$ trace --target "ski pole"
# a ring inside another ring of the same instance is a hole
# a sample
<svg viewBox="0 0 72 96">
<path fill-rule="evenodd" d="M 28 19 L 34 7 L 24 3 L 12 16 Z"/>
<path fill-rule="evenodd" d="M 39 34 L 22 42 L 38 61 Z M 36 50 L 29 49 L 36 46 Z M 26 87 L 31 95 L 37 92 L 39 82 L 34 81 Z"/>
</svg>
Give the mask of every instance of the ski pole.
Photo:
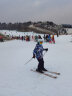
<svg viewBox="0 0 72 96">
<path fill-rule="evenodd" d="M 42 55 L 44 56 L 46 53 L 46 52 Z"/>
<path fill-rule="evenodd" d="M 32 58 L 23 65 L 25 65 L 29 63 L 33 58 Z"/>
</svg>

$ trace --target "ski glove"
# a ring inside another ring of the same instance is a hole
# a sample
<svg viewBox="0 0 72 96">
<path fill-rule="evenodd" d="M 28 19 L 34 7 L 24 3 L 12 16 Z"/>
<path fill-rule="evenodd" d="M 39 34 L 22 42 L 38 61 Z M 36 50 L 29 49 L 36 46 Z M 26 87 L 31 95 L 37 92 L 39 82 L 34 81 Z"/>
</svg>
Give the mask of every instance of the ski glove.
<svg viewBox="0 0 72 96">
<path fill-rule="evenodd" d="M 47 49 L 43 49 L 46 51 L 48 51 L 48 48 L 45 48 Z"/>
<path fill-rule="evenodd" d="M 35 57 L 34 53 L 32 58 L 36 58 Z"/>
</svg>

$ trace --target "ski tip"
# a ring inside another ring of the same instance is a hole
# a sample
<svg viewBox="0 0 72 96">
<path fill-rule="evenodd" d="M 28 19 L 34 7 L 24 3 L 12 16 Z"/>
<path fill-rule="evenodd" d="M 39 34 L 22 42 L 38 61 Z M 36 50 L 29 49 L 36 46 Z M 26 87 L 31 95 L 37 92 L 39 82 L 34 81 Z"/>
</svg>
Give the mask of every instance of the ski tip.
<svg viewBox="0 0 72 96">
<path fill-rule="evenodd" d="M 58 76 L 53 77 L 56 79 L 57 77 Z"/>
</svg>

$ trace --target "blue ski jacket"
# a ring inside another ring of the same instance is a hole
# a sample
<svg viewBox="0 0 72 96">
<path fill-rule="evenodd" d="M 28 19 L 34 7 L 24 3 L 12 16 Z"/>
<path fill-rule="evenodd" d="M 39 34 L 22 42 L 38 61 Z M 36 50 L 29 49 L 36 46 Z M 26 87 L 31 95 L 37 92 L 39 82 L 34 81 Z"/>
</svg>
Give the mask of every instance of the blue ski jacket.
<svg viewBox="0 0 72 96">
<path fill-rule="evenodd" d="M 36 58 L 39 59 L 43 58 L 43 50 L 44 50 L 42 45 L 38 44 L 36 44 L 36 46 L 34 50 L 33 51 L 33 56 L 34 54 Z"/>
</svg>

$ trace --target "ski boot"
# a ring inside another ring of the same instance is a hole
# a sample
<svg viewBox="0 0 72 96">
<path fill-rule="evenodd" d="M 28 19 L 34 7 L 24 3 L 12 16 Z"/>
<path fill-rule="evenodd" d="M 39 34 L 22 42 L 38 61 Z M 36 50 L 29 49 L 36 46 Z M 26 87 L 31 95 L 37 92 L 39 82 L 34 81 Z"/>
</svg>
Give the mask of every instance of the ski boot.
<svg viewBox="0 0 72 96">
<path fill-rule="evenodd" d="M 43 68 L 42 71 L 49 71 L 47 69 Z"/>
<path fill-rule="evenodd" d="M 35 70 L 40 73 L 45 73 L 41 70 L 37 69 Z"/>
</svg>

